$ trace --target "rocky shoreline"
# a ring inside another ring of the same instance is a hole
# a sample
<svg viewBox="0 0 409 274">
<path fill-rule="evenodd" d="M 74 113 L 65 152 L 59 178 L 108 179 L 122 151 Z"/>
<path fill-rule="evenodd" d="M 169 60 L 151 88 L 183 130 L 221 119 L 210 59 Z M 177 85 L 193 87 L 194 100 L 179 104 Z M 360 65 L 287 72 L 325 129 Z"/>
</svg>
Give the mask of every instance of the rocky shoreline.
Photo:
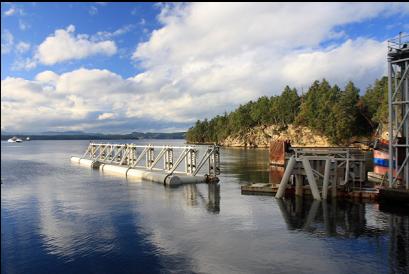
<svg viewBox="0 0 409 274">
<path fill-rule="evenodd" d="M 306 127 L 290 125 L 285 128 L 275 125 L 263 126 L 253 128 L 244 134 L 232 135 L 229 136 L 224 140 L 220 142 L 220 146 L 233 147 L 264 148 L 268 148 L 271 141 L 284 140 L 290 140 L 292 146 L 304 146 L 319 147 L 338 146 L 331 143 L 327 137 L 317 133 Z M 348 146 L 359 147 L 363 149 L 369 149 L 368 145 L 371 141 L 370 137 L 354 137 L 346 143 L 337 145 L 340 146 Z"/>
</svg>

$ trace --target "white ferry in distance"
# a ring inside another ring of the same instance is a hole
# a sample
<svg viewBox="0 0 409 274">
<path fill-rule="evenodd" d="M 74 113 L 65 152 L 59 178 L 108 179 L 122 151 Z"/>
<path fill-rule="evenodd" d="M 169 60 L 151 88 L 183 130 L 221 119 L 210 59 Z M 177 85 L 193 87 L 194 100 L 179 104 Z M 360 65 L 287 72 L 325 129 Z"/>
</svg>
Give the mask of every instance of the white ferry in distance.
<svg viewBox="0 0 409 274">
<path fill-rule="evenodd" d="M 8 142 L 13 143 L 17 143 L 15 142 L 19 143 L 23 141 L 22 140 L 14 136 L 15 137 L 13 137 L 9 139 L 8 138 Z"/>
</svg>

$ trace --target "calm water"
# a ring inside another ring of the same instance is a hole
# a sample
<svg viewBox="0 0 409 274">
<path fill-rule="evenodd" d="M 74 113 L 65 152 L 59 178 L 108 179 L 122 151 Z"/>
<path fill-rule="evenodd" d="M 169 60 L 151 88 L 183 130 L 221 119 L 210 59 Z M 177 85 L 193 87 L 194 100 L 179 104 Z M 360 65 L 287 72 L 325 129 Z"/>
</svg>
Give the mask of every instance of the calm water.
<svg viewBox="0 0 409 274">
<path fill-rule="evenodd" d="M 305 200 L 277 200 L 273 197 L 241 195 L 240 185 L 250 182 L 267 182 L 274 177 L 274 171 L 270 172 L 267 165 L 267 152 L 263 150 L 222 149 L 222 174 L 219 186 L 202 184 L 169 189 L 155 183 L 126 180 L 120 177 L 105 175 L 93 170 L 70 164 L 69 155 L 80 155 L 87 146 L 88 141 L 32 141 L 19 144 L 1 143 L 1 269 L 3 273 L 367 273 L 409 273 L 409 211 L 383 208 L 377 204 L 334 202 L 322 203 Z M 156 141 L 157 143 L 182 144 L 184 141 Z"/>
</svg>

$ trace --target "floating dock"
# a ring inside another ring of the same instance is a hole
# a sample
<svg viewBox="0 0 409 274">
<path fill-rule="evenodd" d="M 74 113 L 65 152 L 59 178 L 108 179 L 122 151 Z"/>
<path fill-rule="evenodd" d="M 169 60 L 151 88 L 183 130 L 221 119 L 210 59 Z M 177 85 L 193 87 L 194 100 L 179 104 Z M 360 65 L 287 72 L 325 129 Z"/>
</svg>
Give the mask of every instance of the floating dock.
<svg viewBox="0 0 409 274">
<path fill-rule="evenodd" d="M 94 169 L 98 169 L 102 172 L 116 174 L 121 176 L 160 183 L 169 186 L 176 186 L 184 184 L 200 183 L 218 181 L 217 175 L 220 175 L 220 155 L 218 146 L 209 146 L 201 150 L 197 147 L 191 146 L 180 147 L 147 145 L 143 146 L 132 144 L 116 144 L 90 143 L 86 151 L 82 157 L 71 156 L 71 162 Z M 204 171 L 206 166 L 207 174 L 199 174 L 200 171 Z"/>
</svg>

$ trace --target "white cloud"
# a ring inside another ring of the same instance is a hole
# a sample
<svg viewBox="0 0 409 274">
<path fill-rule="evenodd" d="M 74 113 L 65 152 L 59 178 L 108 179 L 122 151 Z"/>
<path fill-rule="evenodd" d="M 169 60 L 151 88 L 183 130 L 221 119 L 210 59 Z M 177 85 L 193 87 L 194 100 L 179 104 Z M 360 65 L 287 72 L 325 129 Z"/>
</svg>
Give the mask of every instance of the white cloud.
<svg viewBox="0 0 409 274">
<path fill-rule="evenodd" d="M 76 29 L 75 30 L 75 26 L 71 24 L 71 25 L 68 26 L 66 30 L 68 33 L 74 33 Z"/>
<path fill-rule="evenodd" d="M 324 77 L 329 80 L 342 83 L 349 80 L 353 80 L 361 82 L 368 78 L 372 81 L 378 76 L 385 72 L 386 64 L 384 60 L 387 52 L 387 44 L 369 39 L 359 39 L 355 40 L 348 40 L 340 46 L 330 50 L 315 51 L 296 54 L 290 56 L 286 56 L 282 70 L 282 74 L 286 81 L 299 85 L 303 85 L 314 79 L 319 79 Z"/>
<path fill-rule="evenodd" d="M 25 53 L 29 50 L 31 45 L 30 44 L 30 43 L 23 42 L 19 42 L 16 47 L 16 49 L 17 53 L 21 54 Z"/>
<path fill-rule="evenodd" d="M 75 31 L 75 26 L 71 25 L 64 29 L 59 29 L 54 32 L 54 34 L 48 37 L 39 45 L 34 58 L 39 62 L 46 65 L 51 65 L 70 60 L 79 59 L 83 59 L 90 56 L 100 54 L 109 56 L 113 55 L 117 52 L 117 48 L 115 42 L 109 40 L 97 42 L 94 42 L 88 39 L 88 36 L 84 35 L 74 35 Z"/>
<path fill-rule="evenodd" d="M 16 9 L 13 7 L 10 8 L 10 9 L 4 12 L 5 16 L 10 16 L 16 13 Z"/>
<path fill-rule="evenodd" d="M 383 42 L 367 38 L 345 40 L 347 33 L 338 27 L 356 22 L 360 22 L 388 13 L 409 12 L 408 6 L 403 4 L 331 3 L 327 4 L 317 3 L 296 4 L 268 3 L 195 3 L 187 4 L 164 5 L 158 19 L 165 25 L 161 28 L 153 31 L 148 42 L 138 44 L 132 58 L 141 64 L 146 71 L 135 79 L 157 91 L 163 99 L 179 98 L 180 106 L 173 109 L 171 116 L 183 119 L 209 117 L 232 109 L 239 104 L 263 95 L 272 95 L 281 92 L 284 85 L 288 84 L 298 88 L 310 85 L 312 81 L 325 77 L 342 86 L 349 80 L 353 80 L 361 87 L 365 87 L 384 72 L 386 47 Z M 327 49 L 319 46 L 324 42 L 331 44 Z"/>
<path fill-rule="evenodd" d="M 16 71 L 25 70 L 27 71 L 32 69 L 36 67 L 37 66 L 37 62 L 34 59 L 30 58 L 25 58 L 17 57 L 17 58 L 13 63 L 11 66 L 11 70 Z"/>
<path fill-rule="evenodd" d="M 5 130 L 22 130 L 26 129 L 42 131 L 50 129 L 56 130 L 65 129 L 85 130 L 97 127 L 116 126 L 122 126 L 122 130 L 130 131 L 130 124 L 137 127 L 144 123 L 144 127 L 154 128 L 154 121 L 162 120 L 163 127 L 170 127 L 170 120 L 174 126 L 174 121 L 178 119 L 173 115 L 182 109 L 186 98 L 161 99 L 154 94 L 149 94 L 138 81 L 132 78 L 126 79 L 108 70 L 88 69 L 83 68 L 59 75 L 51 71 L 45 71 L 38 74 L 33 81 L 18 78 L 8 77 L 1 81 L 1 124 Z M 184 124 L 183 128 L 187 126 L 186 121 L 179 121 Z M 144 85 L 149 88 L 149 83 Z M 166 100 L 166 107 L 163 106 Z"/>
<path fill-rule="evenodd" d="M 14 38 L 10 31 L 6 29 L 1 33 L 1 54 L 6 54 L 10 52 L 11 51 L 14 44 Z"/>
<path fill-rule="evenodd" d="M 111 119 L 115 117 L 115 114 L 113 113 L 104 113 L 100 115 L 99 115 L 97 119 L 100 120 L 102 120 Z"/>
<path fill-rule="evenodd" d="M 24 9 L 18 8 L 17 7 L 13 5 L 9 9 L 4 12 L 4 15 L 7 17 L 15 15 L 25 15 L 24 11 L 22 10 Z"/>
<path fill-rule="evenodd" d="M 91 36 L 91 40 L 94 41 L 99 41 L 112 39 L 112 38 L 123 35 L 131 31 L 131 30 L 136 26 L 132 24 L 128 24 L 112 32 L 102 31 L 97 32 L 96 34 Z"/>
<path fill-rule="evenodd" d="M 264 95 L 272 95 L 281 92 L 284 86 L 307 87 L 313 81 L 324 77 L 341 86 L 351 79 L 363 89 L 384 73 L 386 47 L 383 42 L 367 37 L 348 39 L 348 34 L 341 26 L 397 12 L 401 13 L 409 11 L 405 4 L 343 3 L 326 4 L 318 3 L 307 4 L 243 3 L 189 3 L 172 5 L 164 4 L 159 19 L 163 26 L 152 32 L 148 41 L 138 44 L 132 57 L 144 71 L 128 79 L 108 70 L 83 68 L 61 74 L 49 71 L 41 73 L 32 81 L 19 78 L 7 78 L 2 81 L 2 125 L 6 130 L 13 129 L 35 128 L 39 130 L 61 129 L 92 130 L 96 128 L 125 129 L 129 132 L 137 126 L 169 128 L 173 126 L 185 128 L 196 120 L 232 110 L 240 104 Z M 122 29 L 112 32 L 101 32 L 95 36 L 75 35 L 75 27 L 71 25 L 65 30 L 57 30 L 38 47 L 36 58 L 40 63 L 49 64 L 83 58 L 95 54 L 111 55 L 117 52 L 115 42 L 97 40 L 111 38 L 127 30 Z"/>
<path fill-rule="evenodd" d="M 43 83 L 51 83 L 55 85 L 57 82 L 59 78 L 59 75 L 51 71 L 44 71 L 36 75 L 35 80 L 40 82 Z"/>
</svg>

